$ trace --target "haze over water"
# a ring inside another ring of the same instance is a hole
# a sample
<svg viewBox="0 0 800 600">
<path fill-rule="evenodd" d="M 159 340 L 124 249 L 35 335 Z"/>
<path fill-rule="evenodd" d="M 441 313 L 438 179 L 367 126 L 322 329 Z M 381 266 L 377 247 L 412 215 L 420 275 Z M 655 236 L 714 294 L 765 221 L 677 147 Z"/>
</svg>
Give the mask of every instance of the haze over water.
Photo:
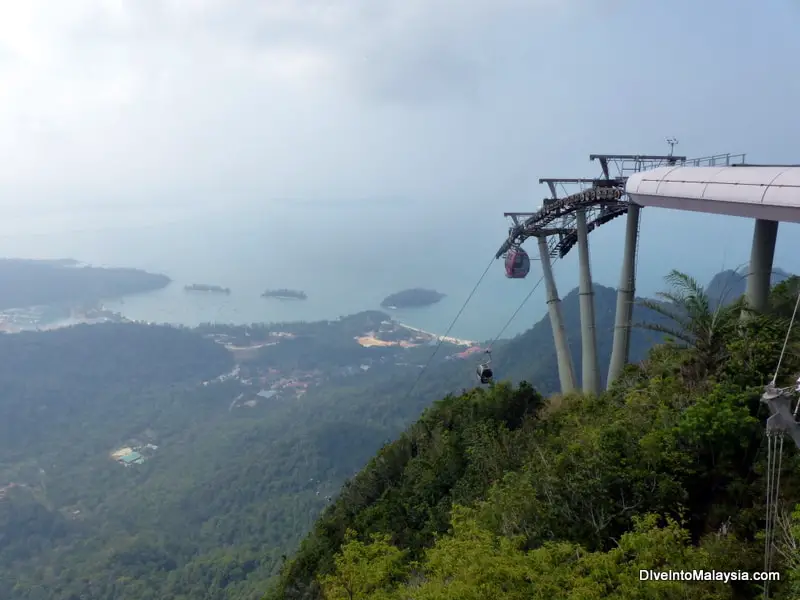
<svg viewBox="0 0 800 600">
<path fill-rule="evenodd" d="M 176 282 L 167 289 L 114 304 L 130 317 L 163 322 L 314 320 L 375 308 L 384 296 L 410 286 L 430 286 L 448 295 L 439 305 L 397 314 L 398 319 L 443 334 L 506 234 L 504 211 L 533 210 L 546 192 L 538 177 L 591 177 L 600 174 L 589 153 L 666 153 L 665 136 L 678 137 L 677 151 L 690 157 L 745 151 L 750 162 L 796 162 L 798 79 L 792 76 L 800 47 L 798 4 L 777 2 L 756 10 L 743 1 L 649 3 L 476 1 L 455 3 L 402 0 L 327 2 L 212 0 L 201 2 L 28 2 L 7 2 L 0 23 L 0 256 L 71 257 L 94 264 L 138 267 L 167 274 Z M 647 210 L 643 213 L 637 291 L 646 296 L 663 287 L 663 275 L 673 267 L 705 281 L 722 268 L 747 262 L 752 229 L 750 221 Z M 527 281 L 506 281 L 498 260 L 451 333 L 462 338 L 494 338 L 539 277 L 538 264 Z M 624 219 L 619 219 L 592 233 L 592 268 L 596 283 L 617 286 Z M 511 335 L 538 321 L 547 311 L 540 288 L 504 334 Z M 799 228 L 782 224 L 775 264 L 796 271 L 790 243 Z M 295 287 L 309 292 L 307 302 L 282 303 L 259 298 L 266 287 Z M 562 297 L 578 284 L 575 252 L 554 268 Z M 230 297 L 184 294 L 186 283 L 218 284 L 233 288 Z M 274 200 L 281 197 L 310 198 L 316 202 Z"/>
<path fill-rule="evenodd" d="M 85 227 L 76 215 L 38 219 L 28 218 L 5 224 L 0 249 L 4 256 L 51 258 L 68 256 L 99 266 L 136 267 L 170 276 L 174 282 L 165 289 L 106 303 L 108 307 L 135 319 L 193 325 L 208 321 L 243 323 L 331 319 L 364 310 L 379 309 L 381 300 L 389 294 L 410 287 L 430 287 L 448 294 L 439 304 L 422 309 L 390 311 L 395 318 L 414 326 L 443 334 L 469 294 L 505 235 L 501 218 L 498 238 L 483 234 L 488 244 L 461 244 L 445 231 L 439 232 L 397 204 L 378 202 L 346 202 L 334 209 L 321 204 L 294 202 L 263 209 L 235 207 L 228 210 L 206 210 L 193 214 L 183 209 L 149 214 L 120 212 L 101 219 L 87 212 L 82 219 L 93 224 Z M 475 339 L 494 338 L 530 289 L 527 282 L 508 282 L 503 276 L 502 262 L 497 260 L 450 335 Z M 284 287 L 305 290 L 309 297 L 307 301 L 283 301 L 259 297 L 265 289 Z M 230 287 L 231 295 L 185 293 L 184 284 L 205 283 Z M 334 225 L 330 217 L 333 210 L 339 211 Z"/>
<path fill-rule="evenodd" d="M 383 297 L 409 287 L 431 287 L 448 295 L 442 302 L 426 308 L 389 311 L 398 321 L 439 334 L 444 334 L 508 232 L 501 208 L 488 207 L 484 214 L 467 213 L 444 218 L 418 218 L 420 202 L 380 199 L 335 202 L 271 201 L 266 207 L 237 205 L 200 209 L 174 208 L 56 213 L 45 216 L 21 213 L 0 224 L 0 256 L 31 258 L 74 258 L 97 266 L 134 267 L 170 276 L 174 282 L 165 289 L 108 302 L 106 306 L 133 319 L 190 325 L 211 321 L 232 323 L 316 321 L 379 308 Z M 663 276 L 671 267 L 687 271 L 704 283 L 721 268 L 734 268 L 747 261 L 752 227 L 750 220 L 648 209 L 643 211 L 637 293 L 648 296 L 663 288 Z M 449 335 L 474 340 L 494 340 L 541 276 L 536 259 L 527 280 L 509 280 L 504 277 L 502 261 L 495 261 Z M 614 288 L 618 278 L 625 219 L 618 219 L 590 235 L 594 282 Z M 526 330 L 546 314 L 544 286 L 540 285 L 502 335 L 505 339 Z M 799 265 L 790 248 L 799 227 L 782 223 L 775 266 L 797 271 Z M 562 298 L 577 285 L 577 251 L 553 266 Z M 265 289 L 284 287 L 305 290 L 309 297 L 307 301 L 283 301 L 259 297 Z M 232 288 L 230 296 L 184 292 L 184 284 L 207 283 Z M 665 224 L 682 233 L 683 243 L 677 244 L 662 235 Z M 727 241 L 696 254 L 704 239 L 727 236 Z M 535 259 L 535 245 L 530 241 L 526 247 Z"/>
</svg>

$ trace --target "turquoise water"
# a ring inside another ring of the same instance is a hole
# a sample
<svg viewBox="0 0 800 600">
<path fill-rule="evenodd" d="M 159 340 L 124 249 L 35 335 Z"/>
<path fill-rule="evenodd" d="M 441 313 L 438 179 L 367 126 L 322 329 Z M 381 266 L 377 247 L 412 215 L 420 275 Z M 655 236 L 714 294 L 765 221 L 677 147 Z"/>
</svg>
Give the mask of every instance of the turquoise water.
<svg viewBox="0 0 800 600">
<path fill-rule="evenodd" d="M 276 208 L 205 211 L 118 212 L 103 219 L 96 214 L 37 217 L 34 229 L 29 218 L 6 223 L 0 237 L 0 254 L 36 258 L 70 257 L 96 265 L 135 267 L 166 274 L 174 280 L 168 288 L 105 303 L 107 307 L 133 319 L 193 325 L 208 321 L 236 323 L 326 320 L 368 309 L 380 309 L 380 302 L 386 295 L 410 287 L 431 287 L 448 295 L 439 303 L 427 308 L 391 311 L 393 316 L 404 323 L 443 335 L 469 295 L 503 238 L 505 225 L 500 219 L 495 237 L 479 229 L 462 233 L 470 243 L 461 242 L 439 223 L 419 222 L 412 212 L 378 203 L 331 207 L 287 204 Z M 478 340 L 494 339 L 539 276 L 523 281 L 509 281 L 503 275 L 502 262 L 497 260 L 451 331 L 452 336 Z M 543 293 L 537 292 L 502 337 L 523 331 L 545 313 Z M 300 288 L 310 296 L 306 301 L 283 301 L 259 297 L 265 288 Z M 231 288 L 231 295 L 186 293 L 182 286 L 192 283 L 207 283 Z"/>
</svg>

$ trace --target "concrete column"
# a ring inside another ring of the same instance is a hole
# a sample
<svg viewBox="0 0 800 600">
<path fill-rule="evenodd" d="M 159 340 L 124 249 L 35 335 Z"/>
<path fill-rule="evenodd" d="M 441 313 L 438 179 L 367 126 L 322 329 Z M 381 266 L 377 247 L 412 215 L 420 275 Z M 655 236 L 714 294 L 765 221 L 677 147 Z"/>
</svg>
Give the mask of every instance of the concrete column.
<svg viewBox="0 0 800 600">
<path fill-rule="evenodd" d="M 593 300 L 593 289 L 589 258 L 588 234 L 585 210 L 581 209 L 576 213 L 578 250 L 579 254 L 579 290 L 581 329 L 582 353 L 582 388 L 584 393 L 598 395 L 600 391 L 599 371 L 597 361 L 595 318 Z"/>
<path fill-rule="evenodd" d="M 559 299 L 552 271 L 549 251 L 546 238 L 543 236 L 538 238 L 538 243 L 543 273 L 547 294 L 547 301 L 556 352 L 561 390 L 564 395 L 575 391 L 576 383 L 574 369 L 568 345 L 561 312 Z"/>
<path fill-rule="evenodd" d="M 755 311 L 762 312 L 768 308 L 768 303 L 775 247 L 779 222 L 756 219 L 755 222 L 751 253 L 750 265 L 747 278 L 746 289 L 746 301 L 748 306 Z"/>
<path fill-rule="evenodd" d="M 630 334 L 632 325 L 633 307 L 635 295 L 635 275 L 636 253 L 640 208 L 637 204 L 629 203 L 627 217 L 625 242 L 620 279 L 617 296 L 614 337 L 608 375 L 607 385 L 610 386 L 619 375 L 628 361 L 629 355 Z"/>
</svg>

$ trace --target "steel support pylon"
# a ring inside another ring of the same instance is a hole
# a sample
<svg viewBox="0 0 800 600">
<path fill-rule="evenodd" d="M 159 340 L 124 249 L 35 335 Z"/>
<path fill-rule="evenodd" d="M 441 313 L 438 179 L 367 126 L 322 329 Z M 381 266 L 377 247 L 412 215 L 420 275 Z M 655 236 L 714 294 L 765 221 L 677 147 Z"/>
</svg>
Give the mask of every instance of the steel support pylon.
<svg viewBox="0 0 800 600">
<path fill-rule="evenodd" d="M 640 209 L 638 205 L 629 202 L 627 217 L 625 242 L 619 286 L 617 294 L 615 325 L 611 358 L 609 368 L 607 385 L 611 386 L 614 381 L 621 373 L 629 358 L 629 350 L 633 313 L 633 306 L 635 295 L 635 274 L 636 254 Z"/>
<path fill-rule="evenodd" d="M 560 307 L 560 302 L 552 270 L 549 250 L 545 236 L 539 236 L 538 243 L 544 280 L 546 286 L 548 310 L 552 328 L 557 360 L 559 376 L 562 393 L 567 394 L 575 391 L 576 383 L 573 362 L 570 353 Z"/>
<path fill-rule="evenodd" d="M 596 332 L 593 298 L 593 287 L 591 274 L 587 224 L 585 210 L 579 210 L 576 214 L 576 225 L 579 256 L 579 290 L 581 329 L 582 353 L 582 388 L 584 393 L 597 395 L 600 391 L 599 370 L 597 361 Z"/>
<path fill-rule="evenodd" d="M 747 277 L 745 298 L 749 309 L 758 312 L 764 312 L 768 307 L 769 293 L 771 285 L 771 277 L 779 222 L 757 219 L 756 218 L 754 228 L 749 269 Z M 744 312 L 743 317 L 748 313 Z"/>
</svg>

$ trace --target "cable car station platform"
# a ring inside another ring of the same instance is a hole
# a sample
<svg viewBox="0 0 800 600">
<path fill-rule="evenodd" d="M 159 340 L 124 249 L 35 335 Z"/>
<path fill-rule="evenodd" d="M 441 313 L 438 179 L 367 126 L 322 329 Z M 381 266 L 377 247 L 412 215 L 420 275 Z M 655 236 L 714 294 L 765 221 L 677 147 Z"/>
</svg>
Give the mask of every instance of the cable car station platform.
<svg viewBox="0 0 800 600">
<path fill-rule="evenodd" d="M 601 164 L 602 174 L 596 178 L 544 178 L 539 181 L 548 185 L 551 194 L 535 212 L 506 212 L 512 221 L 508 236 L 494 258 L 505 258 L 506 276 L 513 279 L 526 278 L 530 268 L 530 260 L 522 245 L 528 237 L 536 237 L 547 294 L 547 300 L 557 355 L 562 393 L 569 393 L 578 387 L 560 311 L 560 301 L 552 274 L 551 257 L 562 258 L 577 244 L 579 250 L 582 352 L 582 386 L 585 393 L 600 393 L 596 348 L 592 284 L 589 263 L 588 233 L 619 216 L 627 215 L 623 256 L 618 289 L 613 346 L 607 381 L 610 386 L 628 362 L 630 335 L 635 294 L 635 278 L 641 207 L 653 207 L 752 218 L 755 224 L 745 299 L 752 310 L 763 311 L 767 305 L 779 221 L 800 223 L 800 165 L 756 165 L 745 163 L 745 154 L 724 154 L 695 159 L 672 155 L 590 155 Z M 578 186 L 577 192 L 569 193 L 565 186 Z M 617 173 L 612 175 L 610 166 L 616 166 Z M 559 197 L 559 187 L 566 193 Z M 672 147 L 678 140 L 669 139 Z"/>
</svg>

